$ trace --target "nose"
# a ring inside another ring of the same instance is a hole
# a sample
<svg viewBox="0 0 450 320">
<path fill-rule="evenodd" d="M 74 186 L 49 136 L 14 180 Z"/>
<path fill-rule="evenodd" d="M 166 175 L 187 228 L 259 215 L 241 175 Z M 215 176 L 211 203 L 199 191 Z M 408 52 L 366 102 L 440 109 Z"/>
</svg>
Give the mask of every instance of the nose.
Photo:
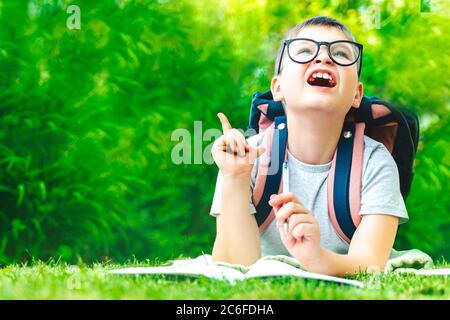
<svg viewBox="0 0 450 320">
<path fill-rule="evenodd" d="M 319 49 L 319 53 L 318 54 L 314 60 L 314 63 L 318 63 L 317 64 L 322 62 L 330 65 L 334 63 L 333 62 L 329 56 L 327 48 L 325 45 L 321 45 Z"/>
</svg>

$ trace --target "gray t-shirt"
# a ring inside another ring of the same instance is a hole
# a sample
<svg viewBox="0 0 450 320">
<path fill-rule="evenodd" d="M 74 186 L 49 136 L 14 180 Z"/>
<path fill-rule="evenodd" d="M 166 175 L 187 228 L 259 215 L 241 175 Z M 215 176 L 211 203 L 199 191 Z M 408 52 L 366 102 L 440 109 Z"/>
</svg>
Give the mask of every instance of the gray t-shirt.
<svg viewBox="0 0 450 320">
<path fill-rule="evenodd" d="M 362 174 L 360 215 L 377 214 L 383 214 L 399 217 L 399 224 L 405 223 L 409 218 L 400 190 L 398 169 L 394 160 L 384 145 L 366 136 L 364 140 L 363 170 Z M 289 188 L 299 199 L 304 206 L 313 213 L 319 224 L 321 246 L 339 254 L 347 254 L 349 246 L 338 234 L 331 223 L 328 212 L 328 205 L 327 180 L 331 163 L 318 165 L 312 165 L 306 164 L 296 159 L 288 152 Z M 279 254 L 290 255 L 281 241 L 274 219 L 261 236 L 262 256 Z M 214 216 L 220 214 L 221 205 L 222 175 L 219 170 L 215 192 L 210 212 Z M 264 133 L 248 138 L 248 143 L 254 146 L 260 144 Z M 252 192 L 255 183 L 258 161 L 253 168 L 249 192 Z M 255 209 L 250 196 L 250 213 L 256 213 Z"/>
</svg>

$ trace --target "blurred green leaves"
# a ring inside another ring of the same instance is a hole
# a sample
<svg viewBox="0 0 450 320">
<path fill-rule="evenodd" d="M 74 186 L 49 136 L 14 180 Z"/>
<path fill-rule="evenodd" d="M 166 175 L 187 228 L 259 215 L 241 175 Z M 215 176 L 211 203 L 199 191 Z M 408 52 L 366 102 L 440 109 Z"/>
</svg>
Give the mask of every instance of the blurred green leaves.
<svg viewBox="0 0 450 320">
<path fill-rule="evenodd" d="M 407 202 L 411 221 L 400 229 L 397 244 L 398 249 L 415 247 L 425 250 L 433 256 L 450 258 L 450 251 L 445 241 L 449 234 L 448 78 L 448 16 L 441 12 L 420 13 L 420 2 L 379 2 L 381 29 L 367 28 L 363 12 L 376 2 L 364 1 L 194 1 L 77 1 L 81 11 L 81 30 L 69 30 L 66 26 L 68 0 L 30 0 L 17 2 L 3 1 L 0 6 L 0 126 L 0 263 L 59 256 L 68 261 L 128 260 L 132 255 L 139 259 L 153 258 L 168 259 L 182 254 L 197 255 L 211 250 L 215 232 L 215 220 L 208 215 L 217 173 L 215 165 L 175 165 L 169 156 L 177 141 L 170 141 L 173 131 L 182 127 L 193 133 L 194 121 L 202 121 L 203 130 L 219 127 L 216 112 L 226 112 L 234 126 L 246 129 L 252 92 L 269 88 L 277 47 L 288 28 L 313 15 L 326 14 L 337 18 L 348 25 L 365 47 L 362 77 L 366 94 L 379 96 L 433 119 L 423 133 L 412 191 Z"/>
</svg>

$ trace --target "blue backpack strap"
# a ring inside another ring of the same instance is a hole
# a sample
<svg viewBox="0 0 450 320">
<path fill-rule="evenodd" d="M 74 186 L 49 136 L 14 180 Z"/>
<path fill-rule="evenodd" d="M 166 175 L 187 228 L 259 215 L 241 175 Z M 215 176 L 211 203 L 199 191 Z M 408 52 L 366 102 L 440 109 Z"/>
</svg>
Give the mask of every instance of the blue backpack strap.
<svg viewBox="0 0 450 320">
<path fill-rule="evenodd" d="M 272 208 L 268 203 L 272 194 L 277 194 L 280 187 L 282 176 L 282 167 L 285 157 L 287 142 L 287 123 L 286 116 L 279 116 L 274 119 L 275 124 L 272 144 L 270 152 L 270 160 L 268 174 L 261 199 L 256 206 L 256 211 L 255 215 L 258 226 L 261 226 L 269 216 Z"/>
<path fill-rule="evenodd" d="M 355 123 L 346 123 L 342 134 L 337 146 L 336 157 L 335 171 L 333 191 L 333 204 L 337 222 L 340 228 L 347 237 L 350 240 L 356 230 L 356 227 L 352 220 L 350 208 L 350 174 L 352 166 L 352 160 L 355 132 Z"/>
</svg>

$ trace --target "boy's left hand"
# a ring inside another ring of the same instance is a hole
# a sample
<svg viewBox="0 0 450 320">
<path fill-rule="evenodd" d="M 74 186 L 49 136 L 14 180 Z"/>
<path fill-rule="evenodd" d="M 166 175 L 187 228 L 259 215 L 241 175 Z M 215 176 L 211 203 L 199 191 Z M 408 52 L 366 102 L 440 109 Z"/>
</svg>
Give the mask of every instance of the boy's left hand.
<svg viewBox="0 0 450 320">
<path fill-rule="evenodd" d="M 321 246 L 320 245 L 320 231 L 318 223 L 313 214 L 303 206 L 295 194 L 291 193 L 283 193 L 276 195 L 272 195 L 269 203 L 274 209 L 278 229 L 283 243 L 291 255 L 296 258 L 305 266 L 317 263 L 320 259 Z M 288 234 L 285 234 L 284 223 L 289 218 Z"/>
</svg>

